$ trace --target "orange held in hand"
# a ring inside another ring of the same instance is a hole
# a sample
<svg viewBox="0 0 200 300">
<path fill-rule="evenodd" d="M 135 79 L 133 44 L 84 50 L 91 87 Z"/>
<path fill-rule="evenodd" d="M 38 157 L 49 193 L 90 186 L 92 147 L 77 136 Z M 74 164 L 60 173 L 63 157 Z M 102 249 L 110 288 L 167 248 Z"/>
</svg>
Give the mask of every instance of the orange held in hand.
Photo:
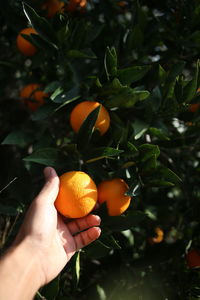
<svg viewBox="0 0 200 300">
<path fill-rule="evenodd" d="M 131 198 L 130 196 L 125 196 L 124 194 L 128 191 L 129 187 L 124 180 L 119 178 L 114 178 L 116 179 L 106 180 L 100 183 L 98 187 L 98 201 L 101 205 L 104 202 L 106 202 L 108 213 L 111 216 L 116 216 L 120 215 L 124 212 L 126 211 L 130 204 Z"/>
<path fill-rule="evenodd" d="M 25 103 L 31 111 L 34 111 L 39 107 L 44 104 L 44 99 L 49 95 L 40 90 L 41 86 L 38 84 L 28 84 L 22 89 L 20 93 L 20 97 L 25 101 Z"/>
<path fill-rule="evenodd" d="M 21 34 L 29 35 L 32 34 L 37 34 L 37 33 L 34 28 L 26 28 L 22 30 L 21 30 L 17 37 L 16 43 L 17 41 L 17 46 L 20 52 L 25 55 L 28 56 L 32 56 L 36 53 L 37 49 L 33 44 L 24 38 Z"/>
<path fill-rule="evenodd" d="M 97 188 L 94 182 L 89 175 L 83 172 L 79 171 L 71 171 L 63 174 L 60 178 L 60 186 L 58 195 L 55 204 L 56 209 L 64 216 L 70 218 L 80 218 L 85 216 L 89 214 L 94 208 L 97 201 Z"/>
<path fill-rule="evenodd" d="M 70 122 L 72 129 L 76 132 L 78 132 L 82 124 L 89 114 L 96 108 L 101 105 L 101 108 L 96 122 L 94 127 L 99 130 L 100 134 L 104 135 L 108 129 L 110 125 L 110 117 L 108 112 L 105 107 L 98 102 L 90 101 L 83 101 L 75 106 L 70 115 Z"/>
<path fill-rule="evenodd" d="M 195 249 L 191 249 L 191 251 L 190 249 L 186 255 L 186 259 L 187 265 L 189 268 L 195 268 L 200 267 L 200 253 L 199 251 Z"/>
</svg>

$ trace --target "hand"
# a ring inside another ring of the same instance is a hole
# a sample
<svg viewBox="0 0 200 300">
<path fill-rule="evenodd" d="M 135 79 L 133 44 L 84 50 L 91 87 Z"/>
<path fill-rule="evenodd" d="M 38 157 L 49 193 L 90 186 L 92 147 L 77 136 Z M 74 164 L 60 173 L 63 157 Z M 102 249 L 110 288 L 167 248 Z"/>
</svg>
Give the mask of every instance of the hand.
<svg viewBox="0 0 200 300">
<path fill-rule="evenodd" d="M 100 234 L 100 217 L 93 215 L 89 215 L 83 218 L 71 220 L 66 223 L 62 217 L 58 214 L 54 204 L 56 198 L 59 190 L 59 178 L 54 169 L 47 167 L 44 171 L 46 181 L 45 185 L 37 197 L 33 201 L 26 214 L 24 221 L 12 246 L 0 260 L 0 275 L 1 279 L 0 286 L 0 299 L 31 299 L 34 294 L 42 285 L 46 284 L 57 276 L 77 250 L 87 245 L 98 238 Z M 13 291 L 15 288 L 15 297 L 13 297 Z"/>
<path fill-rule="evenodd" d="M 24 222 L 18 235 L 15 244 L 26 238 L 30 245 L 33 251 L 37 253 L 43 279 L 41 285 L 46 284 L 58 275 L 59 273 L 74 254 L 77 251 L 98 238 L 100 234 L 100 229 L 97 227 L 100 223 L 100 217 L 93 215 L 89 215 L 83 218 L 73 220 L 67 223 L 65 223 L 62 217 L 58 214 L 54 204 L 56 198 L 59 190 L 59 178 L 54 169 L 47 167 L 44 171 L 46 183 L 42 190 L 32 203 L 26 215 Z"/>
</svg>

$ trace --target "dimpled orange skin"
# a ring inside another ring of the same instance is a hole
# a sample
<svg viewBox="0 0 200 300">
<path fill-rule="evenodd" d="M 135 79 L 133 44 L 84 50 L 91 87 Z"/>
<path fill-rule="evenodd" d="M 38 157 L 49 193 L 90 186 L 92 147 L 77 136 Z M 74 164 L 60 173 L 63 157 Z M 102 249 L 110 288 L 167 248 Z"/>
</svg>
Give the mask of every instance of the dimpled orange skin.
<svg viewBox="0 0 200 300">
<path fill-rule="evenodd" d="M 84 172 L 78 171 L 71 171 L 63 174 L 60 178 L 60 183 L 59 192 L 55 204 L 56 209 L 64 216 L 70 218 L 80 218 L 85 216 L 89 214 L 94 208 L 97 201 L 97 189 L 96 185 L 89 175 Z"/>
<path fill-rule="evenodd" d="M 21 30 L 17 37 L 16 44 L 17 42 L 17 46 L 20 52 L 26 56 L 32 56 L 37 52 L 37 48 L 22 36 L 21 34 L 25 34 L 28 35 L 33 34 L 37 34 L 37 33 L 34 28 L 26 28 L 22 30 Z"/>
<path fill-rule="evenodd" d="M 65 3 L 61 1 L 57 0 L 50 0 L 46 2 L 42 7 L 43 9 L 47 10 L 47 17 L 51 18 L 52 17 L 57 13 L 63 13 L 64 11 L 64 9 Z"/>
<path fill-rule="evenodd" d="M 99 130 L 100 134 L 100 135 L 104 135 L 108 129 L 110 125 L 110 117 L 108 112 L 103 105 L 102 105 L 98 102 L 90 101 L 83 101 L 75 106 L 70 115 L 70 122 L 72 129 L 76 132 L 78 132 L 82 124 L 89 114 L 96 108 L 100 105 L 101 105 L 101 108 L 96 122 L 94 127 Z"/>
<path fill-rule="evenodd" d="M 35 111 L 37 108 L 44 104 L 44 98 L 49 96 L 45 93 L 43 91 L 39 90 L 41 86 L 38 84 L 34 83 L 26 85 L 20 92 L 20 96 L 25 102 L 25 103 L 31 111 Z"/>
<path fill-rule="evenodd" d="M 195 249 L 191 249 L 191 251 L 190 249 L 186 255 L 186 259 L 187 265 L 189 268 L 195 268 L 200 267 L 200 252 Z"/>
<path fill-rule="evenodd" d="M 106 202 L 108 213 L 111 216 L 118 216 L 125 212 L 129 206 L 131 201 L 131 196 L 127 196 L 123 195 L 128 191 L 129 187 L 123 179 L 118 178 L 114 178 L 114 179 L 102 181 L 99 185 L 98 188 L 98 202 L 101 204 L 105 202 Z"/>
</svg>

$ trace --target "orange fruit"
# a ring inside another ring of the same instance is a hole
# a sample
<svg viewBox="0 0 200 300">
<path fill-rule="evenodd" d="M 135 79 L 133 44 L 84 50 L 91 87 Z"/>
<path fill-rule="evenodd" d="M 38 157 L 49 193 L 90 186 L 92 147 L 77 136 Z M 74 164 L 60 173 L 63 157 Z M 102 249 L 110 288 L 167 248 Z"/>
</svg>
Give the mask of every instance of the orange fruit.
<svg viewBox="0 0 200 300">
<path fill-rule="evenodd" d="M 96 185 L 89 175 L 84 172 L 78 171 L 71 171 L 63 174 L 60 178 L 60 183 L 59 192 L 55 202 L 55 206 L 58 211 L 64 216 L 70 218 L 80 218 L 85 216 L 89 214 L 93 209 L 97 201 L 97 189 Z"/>
<path fill-rule="evenodd" d="M 108 213 L 111 216 L 118 216 L 120 215 L 127 210 L 130 204 L 131 198 L 130 196 L 125 196 L 124 194 L 128 191 L 129 187 L 123 179 L 119 178 L 114 178 L 114 179 L 102 181 L 99 185 L 98 188 L 98 202 L 101 204 L 105 202 L 106 202 Z"/>
<path fill-rule="evenodd" d="M 188 109 L 189 111 L 194 113 L 195 112 L 199 109 L 200 105 L 200 103 L 193 103 L 195 104 L 190 104 Z"/>
<path fill-rule="evenodd" d="M 61 1 L 57 0 L 50 0 L 46 2 L 45 2 L 43 6 L 41 7 L 46 10 L 47 10 L 47 17 L 52 17 L 57 13 L 63 13 L 64 11 L 64 9 L 65 3 Z"/>
<path fill-rule="evenodd" d="M 31 111 L 34 111 L 39 107 L 44 104 L 44 98 L 48 97 L 48 94 L 44 93 L 42 90 L 38 90 L 42 87 L 38 84 L 34 83 L 30 84 L 29 84 L 23 87 L 20 93 L 20 97 L 24 100 L 25 103 Z"/>
<path fill-rule="evenodd" d="M 155 231 L 155 235 L 154 237 L 150 237 L 148 240 L 150 243 L 151 244 L 159 243 L 163 241 L 164 236 L 164 232 L 163 231 L 160 227 L 157 227 L 153 230 Z"/>
<path fill-rule="evenodd" d="M 89 114 L 96 108 L 101 105 L 101 108 L 97 119 L 94 127 L 99 130 L 100 134 L 101 135 L 105 134 L 108 129 L 110 125 L 110 117 L 108 112 L 105 107 L 98 102 L 90 101 L 83 101 L 75 106 L 70 115 L 70 122 L 72 129 L 76 132 L 78 132 L 82 124 Z"/>
<path fill-rule="evenodd" d="M 200 253 L 199 251 L 195 249 L 191 249 L 191 251 L 190 249 L 186 255 L 186 262 L 188 267 L 191 268 L 195 268 L 200 267 Z"/>
<path fill-rule="evenodd" d="M 87 0 L 70 0 L 66 7 L 66 10 L 69 12 L 73 12 L 77 10 L 78 8 L 82 11 L 84 10 L 87 4 Z"/>
<path fill-rule="evenodd" d="M 118 7 L 119 6 L 123 8 L 126 7 L 128 3 L 126 2 L 128 1 L 119 1 L 118 3 Z"/>
<path fill-rule="evenodd" d="M 21 30 L 18 35 L 16 40 L 17 46 L 20 52 L 25 55 L 28 56 L 32 56 L 36 53 L 37 49 L 33 44 L 24 38 L 21 34 L 25 34 L 28 35 L 33 34 L 37 34 L 37 33 L 34 28 L 26 28 L 22 30 Z"/>
</svg>

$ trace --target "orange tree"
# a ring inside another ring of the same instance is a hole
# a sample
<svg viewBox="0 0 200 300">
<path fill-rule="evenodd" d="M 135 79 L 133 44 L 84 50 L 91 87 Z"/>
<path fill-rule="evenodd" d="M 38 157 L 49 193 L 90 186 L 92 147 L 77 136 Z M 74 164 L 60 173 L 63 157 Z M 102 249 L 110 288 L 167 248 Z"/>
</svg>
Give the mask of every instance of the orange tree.
<svg viewBox="0 0 200 300">
<path fill-rule="evenodd" d="M 105 198 L 96 212 L 102 219 L 102 234 L 100 239 L 77 254 L 59 277 L 38 292 L 37 299 L 123 299 L 199 299 L 200 280 L 198 267 L 193 263 L 187 264 L 187 252 L 195 250 L 199 254 L 200 242 L 199 212 L 200 208 L 199 124 L 200 118 L 199 109 L 192 111 L 190 105 L 200 102 L 200 96 L 197 91 L 200 85 L 198 56 L 200 51 L 200 5 L 198 1 L 183 1 L 133 0 L 127 1 L 107 0 L 69 1 L 18 1 L 8 0 L 1 3 L 0 97 L 0 130 L 1 148 L 0 216 L 1 250 L 5 249 L 13 238 L 22 219 L 26 208 L 43 184 L 42 169 L 47 165 L 53 166 L 60 175 L 69 171 L 83 171 L 90 175 L 98 187 L 102 181 L 122 180 L 128 188 L 122 196 L 131 199 L 129 207 L 119 216 L 109 216 Z M 84 119 L 78 132 L 74 132 L 70 123 L 71 112 L 80 103 L 85 101 L 100 102 Z M 108 130 L 103 134 L 99 133 L 97 123 L 103 106 L 108 113 L 110 121 Z M 16 39 L 22 30 L 29 27 L 34 29 L 33 34 L 21 35 L 19 44 L 35 51 L 21 51 Z M 22 98 L 21 91 L 29 84 L 37 86 L 37 90 Z M 37 92 L 42 93 L 42 105 L 37 105 Z M 29 100 L 37 109 L 30 110 Z M 115 184 L 108 192 L 116 191 Z"/>
</svg>

